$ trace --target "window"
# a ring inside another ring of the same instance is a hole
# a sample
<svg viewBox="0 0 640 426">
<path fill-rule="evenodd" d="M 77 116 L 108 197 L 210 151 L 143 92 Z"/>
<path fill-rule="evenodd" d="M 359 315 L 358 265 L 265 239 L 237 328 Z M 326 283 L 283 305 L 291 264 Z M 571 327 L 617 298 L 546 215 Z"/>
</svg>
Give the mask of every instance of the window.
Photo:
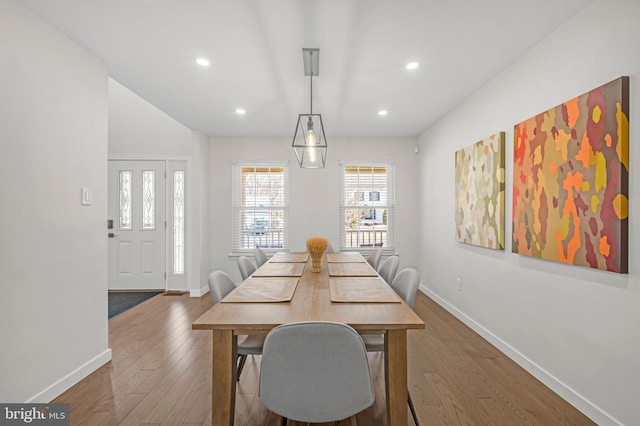
<svg viewBox="0 0 640 426">
<path fill-rule="evenodd" d="M 394 223 L 393 164 L 373 164 L 341 163 L 341 190 L 340 213 L 340 249 L 343 250 L 379 247 L 393 249 L 395 244 Z"/>
<path fill-rule="evenodd" d="M 151 170 L 142 170 L 142 199 L 143 206 L 142 213 L 142 230 L 155 230 L 155 171 Z"/>
<path fill-rule="evenodd" d="M 167 231 L 167 287 L 171 290 L 185 289 L 189 287 L 188 280 L 188 256 L 189 252 L 188 235 L 189 224 L 188 210 L 190 206 L 188 196 L 188 160 L 168 160 L 166 166 L 166 221 L 163 225 L 157 222 L 156 226 L 164 226 Z M 161 176 L 157 174 L 156 184 Z"/>
<path fill-rule="evenodd" d="M 237 164 L 234 168 L 233 252 L 251 252 L 257 247 L 279 250 L 288 248 L 287 222 L 288 210 L 288 166 L 284 164 Z"/>
<path fill-rule="evenodd" d="M 185 174 L 184 170 L 174 170 L 173 175 L 173 263 L 173 274 L 185 274 L 184 244 L 185 232 L 184 220 L 185 216 L 184 194 Z"/>
<path fill-rule="evenodd" d="M 131 206 L 132 186 L 132 176 L 133 172 L 130 170 L 121 170 L 119 173 L 119 230 L 131 230 L 132 228 Z"/>
</svg>

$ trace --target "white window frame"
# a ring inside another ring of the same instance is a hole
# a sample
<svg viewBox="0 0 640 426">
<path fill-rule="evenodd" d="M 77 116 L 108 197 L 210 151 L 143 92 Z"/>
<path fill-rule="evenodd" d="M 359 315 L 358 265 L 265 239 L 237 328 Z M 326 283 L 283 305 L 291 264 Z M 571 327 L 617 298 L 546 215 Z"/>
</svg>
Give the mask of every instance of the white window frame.
<svg viewBox="0 0 640 426">
<path fill-rule="evenodd" d="M 396 253 L 395 240 L 395 166 L 394 162 L 367 161 L 340 161 L 340 197 L 339 220 L 340 251 L 357 251 L 365 255 L 369 253 L 376 247 L 372 246 L 364 247 L 348 247 L 346 243 L 347 236 L 345 221 L 346 211 L 349 209 L 362 209 L 363 205 L 346 205 L 345 186 L 346 168 L 355 166 L 364 167 L 385 167 L 387 171 L 387 204 L 375 206 L 379 209 L 387 209 L 387 215 L 386 244 L 382 246 L 384 255 L 392 255 Z M 358 225 L 358 230 L 368 231 L 368 229 Z M 369 191 L 364 192 L 376 192 L 374 187 Z M 373 225 L 371 230 L 375 229 L 375 225 Z"/>
<path fill-rule="evenodd" d="M 288 241 L 289 233 L 289 161 L 285 162 L 240 162 L 234 163 L 233 168 L 232 189 L 233 195 L 232 206 L 233 210 L 232 215 L 232 256 L 247 255 L 253 255 L 254 247 L 242 247 L 242 240 L 247 230 L 245 225 L 242 219 L 243 211 L 252 209 L 257 210 L 282 210 L 283 216 L 282 237 L 277 240 L 282 242 L 282 247 L 273 247 L 274 244 L 269 244 L 269 238 L 273 242 L 273 234 L 265 233 L 270 236 L 264 238 L 266 244 L 259 244 L 264 251 L 268 253 L 274 253 L 280 251 L 288 251 L 289 247 Z M 283 188 L 283 206 L 242 206 L 242 174 L 244 168 L 282 168 L 284 173 Z"/>
</svg>

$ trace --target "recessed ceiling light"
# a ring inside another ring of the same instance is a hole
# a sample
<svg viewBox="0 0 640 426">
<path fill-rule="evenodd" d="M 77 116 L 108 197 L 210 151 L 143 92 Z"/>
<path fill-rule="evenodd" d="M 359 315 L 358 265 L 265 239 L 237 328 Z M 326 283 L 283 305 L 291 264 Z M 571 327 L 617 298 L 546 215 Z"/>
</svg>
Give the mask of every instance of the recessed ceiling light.
<svg viewBox="0 0 640 426">
<path fill-rule="evenodd" d="M 241 108 L 237 108 L 239 109 L 236 109 L 236 113 L 240 115 L 242 115 L 246 114 L 246 110 Z"/>
<path fill-rule="evenodd" d="M 387 110 L 380 110 L 379 112 L 378 110 L 378 115 L 381 116 L 385 116 L 389 113 L 388 112 Z"/>
<path fill-rule="evenodd" d="M 419 67 L 419 63 L 415 62 L 411 62 L 406 65 L 406 69 L 410 70 L 414 70 L 418 68 Z"/>
<path fill-rule="evenodd" d="M 209 60 L 208 60 L 204 58 L 197 58 L 196 61 L 197 64 L 204 67 L 209 66 L 210 63 Z"/>
</svg>

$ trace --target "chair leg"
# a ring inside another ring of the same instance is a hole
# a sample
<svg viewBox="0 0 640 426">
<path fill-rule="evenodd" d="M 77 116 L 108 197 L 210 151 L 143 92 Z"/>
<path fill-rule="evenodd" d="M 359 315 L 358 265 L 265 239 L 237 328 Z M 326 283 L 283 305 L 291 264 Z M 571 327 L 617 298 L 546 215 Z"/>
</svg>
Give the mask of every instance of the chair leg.
<svg viewBox="0 0 640 426">
<path fill-rule="evenodd" d="M 408 403 L 412 417 L 416 426 L 420 426 L 419 425 L 417 417 L 413 403 L 409 391 L 408 394 Z"/>
<path fill-rule="evenodd" d="M 237 377 L 237 381 L 241 381 L 240 380 L 241 373 L 247 358 L 247 355 L 238 355 L 238 362 Z"/>
</svg>

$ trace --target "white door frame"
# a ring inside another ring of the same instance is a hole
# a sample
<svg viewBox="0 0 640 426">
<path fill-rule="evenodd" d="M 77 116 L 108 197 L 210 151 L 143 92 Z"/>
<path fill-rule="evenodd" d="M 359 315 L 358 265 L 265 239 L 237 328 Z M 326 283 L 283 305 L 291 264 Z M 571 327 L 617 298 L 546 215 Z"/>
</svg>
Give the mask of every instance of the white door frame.
<svg viewBox="0 0 640 426">
<path fill-rule="evenodd" d="M 191 225 L 194 212 L 191 207 L 192 203 L 192 187 L 191 158 L 187 156 L 167 156 L 157 155 L 153 156 L 141 155 L 108 155 L 108 161 L 123 161 L 164 161 L 167 172 L 172 169 L 169 166 L 171 162 L 184 162 L 186 165 L 185 200 L 185 210 L 186 214 L 185 223 L 185 268 L 184 279 L 180 280 L 179 287 L 171 279 L 172 275 L 169 268 L 171 256 L 169 242 L 169 233 L 172 229 L 172 224 L 167 223 L 167 231 L 165 234 L 165 268 L 167 272 L 167 278 L 165 281 L 166 290 L 171 290 L 190 291 L 192 287 L 192 282 L 197 276 L 197 272 L 192 264 L 193 254 L 192 236 Z M 174 207 L 168 203 L 174 198 L 168 193 L 170 188 L 168 175 L 166 188 L 167 196 L 165 201 L 166 209 Z M 167 222 L 169 217 L 167 213 Z M 110 231 L 105 229 L 106 233 Z"/>
</svg>

